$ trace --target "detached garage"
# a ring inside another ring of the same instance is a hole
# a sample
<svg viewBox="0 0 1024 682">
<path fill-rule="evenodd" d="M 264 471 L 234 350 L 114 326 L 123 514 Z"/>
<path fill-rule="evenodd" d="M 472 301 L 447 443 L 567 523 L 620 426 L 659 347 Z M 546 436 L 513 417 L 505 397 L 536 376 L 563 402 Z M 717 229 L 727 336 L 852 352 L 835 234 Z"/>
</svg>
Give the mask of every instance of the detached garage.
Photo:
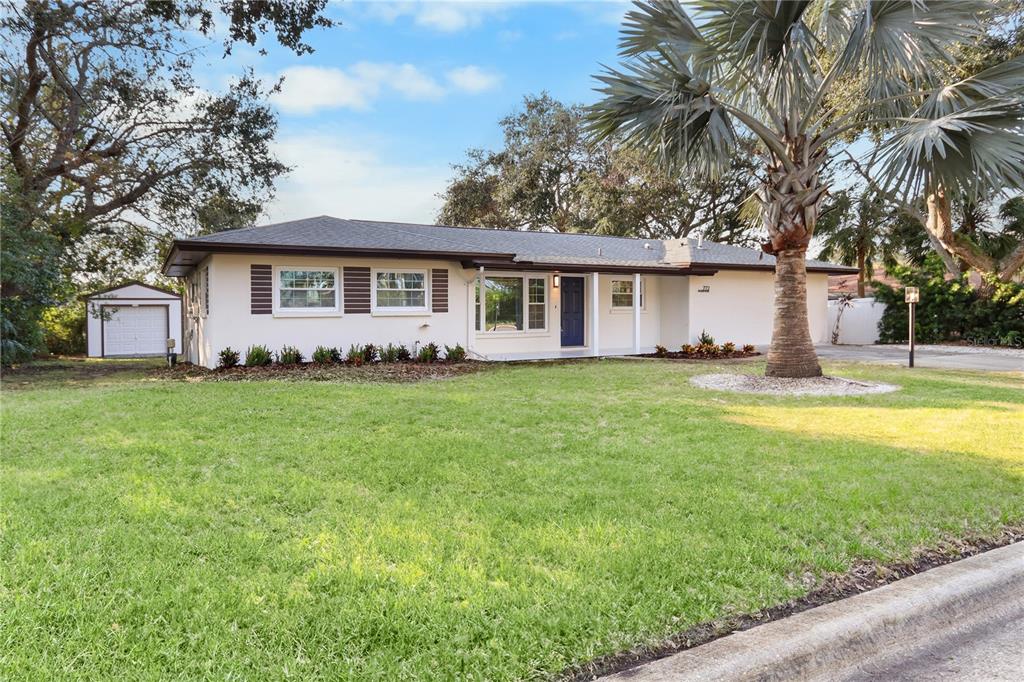
<svg viewBox="0 0 1024 682">
<path fill-rule="evenodd" d="M 89 357 L 133 357 L 162 356 L 167 353 L 167 339 L 174 339 L 174 352 L 182 351 L 182 297 L 174 292 L 135 281 L 85 295 L 87 315 L 87 347 Z"/>
</svg>

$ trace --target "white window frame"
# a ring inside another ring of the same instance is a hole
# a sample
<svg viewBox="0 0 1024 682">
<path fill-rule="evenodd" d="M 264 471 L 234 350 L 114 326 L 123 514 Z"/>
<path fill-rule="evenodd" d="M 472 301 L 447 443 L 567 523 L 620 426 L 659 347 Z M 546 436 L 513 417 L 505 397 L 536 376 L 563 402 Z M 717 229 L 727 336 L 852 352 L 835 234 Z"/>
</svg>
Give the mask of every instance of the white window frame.
<svg viewBox="0 0 1024 682">
<path fill-rule="evenodd" d="M 630 305 L 627 306 L 615 305 L 615 292 L 614 290 L 616 282 L 623 282 L 628 283 L 632 287 L 634 280 L 631 278 L 627 279 L 621 278 L 613 278 L 609 286 L 610 304 L 610 311 L 614 313 L 617 312 L 629 312 L 633 310 L 632 299 Z M 642 313 L 647 310 L 647 305 L 646 278 L 640 277 L 640 309 Z"/>
<path fill-rule="evenodd" d="M 423 316 L 431 314 L 431 285 L 429 269 L 411 268 L 372 268 L 371 273 L 371 314 L 382 316 Z M 377 306 L 377 277 L 379 273 L 412 274 L 423 274 L 424 288 L 424 305 L 415 307 L 393 306 Z"/>
<path fill-rule="evenodd" d="M 342 282 L 340 268 L 335 266 L 307 265 L 282 265 L 273 267 L 272 308 L 274 317 L 341 317 Z M 280 273 L 287 271 L 329 271 L 334 273 L 335 281 L 335 305 L 331 308 L 303 308 L 281 307 L 280 302 Z"/>
<path fill-rule="evenodd" d="M 514 278 L 523 280 L 523 320 L 524 328 L 520 330 L 490 331 L 486 330 L 486 280 L 483 284 L 482 291 L 483 301 L 476 301 L 475 289 L 471 289 L 471 296 L 478 311 L 481 302 L 483 306 L 480 329 L 476 329 L 476 311 L 473 316 L 472 323 L 476 334 L 490 336 L 514 336 L 547 335 L 549 331 L 549 326 L 551 291 L 550 276 L 543 273 L 508 273 L 495 271 L 484 273 L 484 280 L 495 278 Z M 529 327 L 529 282 L 532 278 L 544 281 L 544 326 L 536 328 Z M 480 285 L 480 279 L 478 275 L 474 280 L 474 287 Z"/>
</svg>

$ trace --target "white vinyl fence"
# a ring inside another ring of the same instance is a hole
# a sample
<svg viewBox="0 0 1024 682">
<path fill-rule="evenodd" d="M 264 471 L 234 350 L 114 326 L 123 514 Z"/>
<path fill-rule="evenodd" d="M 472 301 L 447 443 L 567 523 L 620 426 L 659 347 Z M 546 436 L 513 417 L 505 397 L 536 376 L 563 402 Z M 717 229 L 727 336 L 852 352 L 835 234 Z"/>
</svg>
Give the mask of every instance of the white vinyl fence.
<svg viewBox="0 0 1024 682">
<path fill-rule="evenodd" d="M 841 301 L 835 300 L 828 301 L 829 337 L 831 341 L 839 319 L 839 335 L 836 342 L 840 344 L 874 344 L 879 338 L 878 325 L 886 306 L 882 303 L 876 302 L 874 298 L 868 297 L 849 300 L 850 305 L 843 310 Z"/>
</svg>

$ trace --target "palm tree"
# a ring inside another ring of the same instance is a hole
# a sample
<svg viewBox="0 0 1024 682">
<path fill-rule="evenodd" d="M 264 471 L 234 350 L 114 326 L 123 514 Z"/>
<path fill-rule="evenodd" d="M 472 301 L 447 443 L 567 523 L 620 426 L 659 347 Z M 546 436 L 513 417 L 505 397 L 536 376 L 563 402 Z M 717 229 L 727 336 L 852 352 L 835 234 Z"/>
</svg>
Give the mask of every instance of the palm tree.
<svg viewBox="0 0 1024 682">
<path fill-rule="evenodd" d="M 970 188 L 981 174 L 989 184 L 1020 178 L 1024 146 L 1020 133 L 1020 88 L 1024 81 L 1024 64 L 1011 61 L 949 87 L 939 86 L 948 46 L 976 37 L 981 27 L 975 17 L 991 8 L 987 1 L 929 2 L 814 0 L 805 2 L 705 0 L 693 3 L 693 17 L 675 0 L 640 3 L 625 16 L 620 45 L 625 61 L 621 70 L 607 69 L 599 76 L 603 98 L 589 110 L 590 122 L 597 139 L 619 134 L 628 143 L 657 156 L 664 165 L 699 175 L 717 175 L 726 164 L 739 135 L 751 135 L 758 141 L 762 172 L 757 194 L 768 239 L 761 247 L 776 258 L 773 335 L 766 370 L 768 376 L 804 377 L 822 374 L 808 330 L 805 258 L 829 184 L 823 172 L 843 138 L 868 128 L 890 132 L 892 141 L 886 149 L 887 181 L 906 184 L 923 183 L 946 190 Z M 938 169 L 952 154 L 968 160 Z M 850 106 L 850 87 L 856 90 L 856 103 Z M 1017 137 L 1003 146 L 995 140 Z"/>
<path fill-rule="evenodd" d="M 866 294 L 866 285 L 880 261 L 889 266 L 902 259 L 924 240 L 920 231 L 914 231 L 913 236 L 917 244 L 907 243 L 907 233 L 903 228 L 909 221 L 901 214 L 887 207 L 883 198 L 868 187 L 855 194 L 852 190 L 840 190 L 831 197 L 828 206 L 823 208 L 816 227 L 816 234 L 821 245 L 817 258 L 858 267 L 857 296 L 863 298 Z"/>
</svg>

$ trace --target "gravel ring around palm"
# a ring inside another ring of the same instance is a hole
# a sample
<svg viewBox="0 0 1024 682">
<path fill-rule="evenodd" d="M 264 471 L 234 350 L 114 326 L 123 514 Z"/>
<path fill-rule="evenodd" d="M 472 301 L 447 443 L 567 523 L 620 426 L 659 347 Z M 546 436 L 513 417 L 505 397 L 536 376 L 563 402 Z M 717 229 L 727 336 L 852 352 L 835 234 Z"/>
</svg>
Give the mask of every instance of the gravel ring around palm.
<svg viewBox="0 0 1024 682">
<path fill-rule="evenodd" d="M 852 396 L 887 393 L 899 390 L 900 386 L 883 383 L 859 381 L 840 377 L 825 376 L 809 378 L 781 378 L 742 374 L 721 374 L 696 375 L 689 380 L 692 384 L 701 388 L 724 391 L 785 396 Z"/>
</svg>

